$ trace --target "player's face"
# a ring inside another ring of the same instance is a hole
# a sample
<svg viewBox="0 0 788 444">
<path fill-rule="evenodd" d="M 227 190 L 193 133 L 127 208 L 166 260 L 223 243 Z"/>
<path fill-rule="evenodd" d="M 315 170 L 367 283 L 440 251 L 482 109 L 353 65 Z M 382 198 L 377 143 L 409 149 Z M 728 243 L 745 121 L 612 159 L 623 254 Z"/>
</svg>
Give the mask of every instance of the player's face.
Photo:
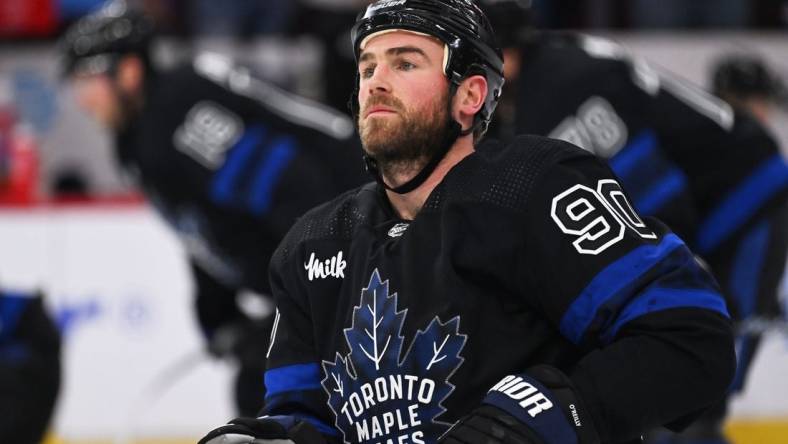
<svg viewBox="0 0 788 444">
<path fill-rule="evenodd" d="M 96 121 L 103 126 L 110 129 L 115 129 L 120 127 L 122 118 L 122 112 L 121 101 L 109 75 L 105 74 L 93 74 L 89 75 L 77 75 L 72 80 L 72 84 L 77 103 L 86 112 Z"/>
<path fill-rule="evenodd" d="M 385 169 L 386 164 L 397 163 L 418 163 L 431 157 L 431 153 L 439 149 L 443 137 L 448 129 L 449 115 L 448 92 L 448 81 L 443 73 L 444 44 L 438 40 L 427 36 L 401 31 L 395 31 L 374 36 L 367 41 L 359 56 L 359 126 L 361 139 L 365 149 Z"/>
</svg>

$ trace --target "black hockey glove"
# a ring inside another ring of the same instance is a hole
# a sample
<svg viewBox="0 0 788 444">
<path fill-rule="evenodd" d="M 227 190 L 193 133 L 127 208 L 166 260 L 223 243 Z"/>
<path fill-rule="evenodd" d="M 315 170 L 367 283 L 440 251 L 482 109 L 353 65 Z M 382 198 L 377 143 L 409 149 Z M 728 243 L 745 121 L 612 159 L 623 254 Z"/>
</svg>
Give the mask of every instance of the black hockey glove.
<svg viewBox="0 0 788 444">
<path fill-rule="evenodd" d="M 591 419 L 571 385 L 569 378 L 557 369 L 547 366 L 538 366 L 530 369 L 524 374 L 506 376 L 487 393 L 481 406 L 454 424 L 438 441 L 444 444 L 598 444 L 599 439 Z"/>
<path fill-rule="evenodd" d="M 257 418 L 235 418 L 226 425 L 213 430 L 200 440 L 198 444 L 326 444 L 326 440 L 315 428 L 305 421 L 289 416 L 272 416 Z"/>
</svg>

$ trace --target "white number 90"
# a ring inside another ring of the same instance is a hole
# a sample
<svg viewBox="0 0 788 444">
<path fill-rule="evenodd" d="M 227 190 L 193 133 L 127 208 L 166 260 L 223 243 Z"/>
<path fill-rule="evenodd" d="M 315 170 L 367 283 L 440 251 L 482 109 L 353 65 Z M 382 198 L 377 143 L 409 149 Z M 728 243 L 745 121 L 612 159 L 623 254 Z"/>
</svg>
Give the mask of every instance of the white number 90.
<svg viewBox="0 0 788 444">
<path fill-rule="evenodd" d="M 551 216 L 561 230 L 565 233 L 576 237 L 573 244 L 579 253 L 596 255 L 623 239 L 625 230 L 630 229 L 643 238 L 656 239 L 657 235 L 646 226 L 628 201 L 620 185 L 615 180 L 605 179 L 598 182 L 596 190 L 580 184 L 573 186 L 552 199 Z"/>
</svg>

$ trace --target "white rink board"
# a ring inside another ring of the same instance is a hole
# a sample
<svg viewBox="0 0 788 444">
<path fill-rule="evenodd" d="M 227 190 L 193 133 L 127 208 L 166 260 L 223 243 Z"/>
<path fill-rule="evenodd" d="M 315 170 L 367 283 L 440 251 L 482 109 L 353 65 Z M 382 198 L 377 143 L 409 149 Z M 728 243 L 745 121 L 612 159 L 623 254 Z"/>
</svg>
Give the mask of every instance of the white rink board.
<svg viewBox="0 0 788 444">
<path fill-rule="evenodd" d="M 233 416 L 231 393 L 231 367 L 205 359 L 154 400 L 139 401 L 151 381 L 180 359 L 202 347 L 192 310 L 188 269 L 176 238 L 150 209 L 143 205 L 101 206 L 89 205 L 80 207 L 20 209 L 0 209 L 0 282 L 6 287 L 29 289 L 37 286 L 46 290 L 50 306 L 61 316 L 67 311 L 82 313 L 67 327 L 64 354 L 65 378 L 55 422 L 55 435 L 68 440 L 109 439 L 120 441 L 125 437 L 198 437 Z M 767 338 L 757 360 L 745 395 L 737 399 L 732 408 L 733 416 L 743 418 L 788 417 L 788 378 L 788 338 L 773 335 Z"/>
<path fill-rule="evenodd" d="M 773 419 L 777 418 L 788 419 L 788 366 L 788 335 L 773 333 L 765 336 L 746 384 L 745 391 L 742 395 L 735 398 L 730 410 L 732 418 L 743 419 Z"/>
<path fill-rule="evenodd" d="M 48 305 L 61 317 L 72 312 L 72 318 L 66 329 L 63 353 L 64 377 L 54 425 L 56 435 L 67 440 L 132 438 L 137 437 L 197 437 L 232 417 L 231 368 L 208 358 L 201 350 L 202 342 L 193 316 L 188 268 L 177 240 L 153 212 L 143 205 L 97 207 L 89 205 L 84 207 L 0 210 L 0 281 L 4 287 L 20 289 L 43 288 L 47 295 Z M 155 400 L 147 389 L 154 379 L 181 358 L 197 352 L 197 363 Z"/>
</svg>

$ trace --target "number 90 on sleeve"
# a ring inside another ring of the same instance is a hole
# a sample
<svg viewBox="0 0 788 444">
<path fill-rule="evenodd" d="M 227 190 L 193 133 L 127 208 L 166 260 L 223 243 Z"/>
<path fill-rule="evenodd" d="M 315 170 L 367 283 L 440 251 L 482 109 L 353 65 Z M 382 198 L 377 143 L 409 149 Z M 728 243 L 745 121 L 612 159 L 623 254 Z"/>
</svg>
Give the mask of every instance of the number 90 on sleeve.
<svg viewBox="0 0 788 444">
<path fill-rule="evenodd" d="M 648 228 L 632 207 L 619 184 L 610 178 L 598 181 L 596 190 L 581 184 L 575 185 L 553 198 L 551 208 L 551 216 L 563 233 L 576 237 L 572 243 L 579 253 L 584 254 L 597 255 L 624 238 L 625 230 L 629 229 L 644 239 L 656 239 L 656 234 Z"/>
</svg>

